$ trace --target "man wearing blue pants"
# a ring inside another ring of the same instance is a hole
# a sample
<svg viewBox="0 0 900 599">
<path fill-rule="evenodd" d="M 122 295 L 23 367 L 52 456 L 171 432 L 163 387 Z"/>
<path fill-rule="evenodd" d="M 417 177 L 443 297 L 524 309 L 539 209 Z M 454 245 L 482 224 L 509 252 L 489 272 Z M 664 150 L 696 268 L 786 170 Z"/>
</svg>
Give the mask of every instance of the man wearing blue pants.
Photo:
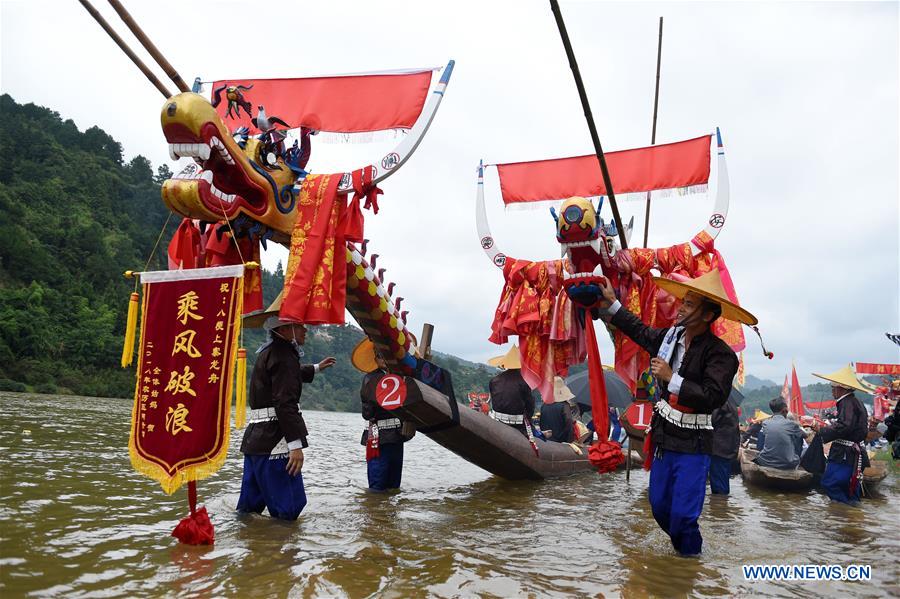
<svg viewBox="0 0 900 599">
<path fill-rule="evenodd" d="M 302 347 L 306 336 L 306 327 L 298 322 L 282 320 L 278 317 L 278 306 L 272 305 L 267 312 L 250 315 L 245 319 L 245 326 L 253 326 L 253 322 L 264 319 L 263 325 L 269 334 L 268 341 L 261 347 L 252 373 L 249 394 L 250 411 L 247 428 L 242 439 L 241 451 L 244 455 L 244 465 L 240 496 L 236 511 L 243 513 L 261 513 L 266 507 L 272 517 L 285 520 L 296 520 L 307 502 L 301 470 L 303 465 L 303 448 L 308 447 L 307 439 L 308 433 L 299 406 L 303 383 L 311 383 L 315 374 L 334 365 L 335 359 L 330 357 L 315 365 L 301 365 Z"/>
<path fill-rule="evenodd" d="M 404 453 L 403 444 L 408 440 L 403 433 L 403 421 L 395 413 L 380 406 L 376 398 L 376 386 L 383 377 L 388 374 L 385 362 L 378 354 L 372 342 L 367 337 L 356 346 L 351 357 L 352 364 L 365 374 L 360 390 L 362 418 L 369 423 L 364 435 L 366 448 L 368 485 L 370 490 L 383 491 L 399 488 L 401 484 Z"/>
<path fill-rule="evenodd" d="M 831 443 L 826 468 L 820 483 L 823 489 L 832 500 L 850 504 L 858 503 L 861 495 L 862 471 L 869 466 L 868 454 L 862 444 L 868 432 L 868 416 L 865 406 L 854 394 L 854 390 L 867 391 L 859 381 L 852 367 L 849 365 L 833 373 L 825 375 L 813 374 L 830 382 L 832 386 L 832 394 L 837 403 L 838 415 L 837 421 L 817 432 L 823 443 Z"/>
<path fill-rule="evenodd" d="M 657 379 L 660 394 L 649 429 L 654 457 L 650 474 L 649 499 L 655 520 L 667 532 L 676 551 L 683 556 L 699 555 L 703 547 L 698 521 L 703 506 L 713 444 L 712 411 L 726 403 L 738 368 L 738 358 L 727 344 L 712 333 L 711 326 L 719 317 L 752 325 L 758 322 L 754 316 L 728 299 L 717 269 L 700 277 L 683 282 L 659 278 L 653 279 L 659 288 L 682 300 L 675 326 L 667 329 L 649 328 L 619 303 L 610 284 L 605 283 L 601 305 L 611 317 L 610 322 L 651 355 L 650 371 Z"/>
</svg>

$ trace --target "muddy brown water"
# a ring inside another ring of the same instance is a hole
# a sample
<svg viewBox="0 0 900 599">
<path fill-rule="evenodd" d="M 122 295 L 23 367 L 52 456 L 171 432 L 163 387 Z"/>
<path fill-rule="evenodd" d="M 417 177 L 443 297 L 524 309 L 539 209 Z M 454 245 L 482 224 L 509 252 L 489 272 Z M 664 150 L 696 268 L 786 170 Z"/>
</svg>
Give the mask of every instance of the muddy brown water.
<svg viewBox="0 0 900 599">
<path fill-rule="evenodd" d="M 358 443 L 362 422 L 357 414 L 305 412 L 312 436 L 303 471 L 310 503 L 297 523 L 283 523 L 264 516 L 238 517 L 234 511 L 241 480 L 240 431 L 233 433 L 228 462 L 215 476 L 199 483 L 200 500 L 208 509 L 217 534 L 214 548 L 180 546 L 169 534 L 188 508 L 184 488 L 167 497 L 156 483 L 133 472 L 126 452 L 131 402 L 124 400 L 0 393 L 0 596 L 112 597 L 116 596 L 387 597 L 747 596 L 759 594 L 796 597 L 900 595 L 898 480 L 895 471 L 882 485 L 879 495 L 857 508 L 832 503 L 820 493 L 784 494 L 746 487 L 736 475 L 729 498 L 708 497 L 700 523 L 706 544 L 699 559 L 678 558 L 650 515 L 646 498 L 647 474 L 638 470 L 627 483 L 623 472 L 601 476 L 590 474 L 543 482 L 507 482 L 480 470 L 420 435 L 407 445 L 402 492 L 382 496 L 366 492 L 364 449 Z M 754 582 L 743 579 L 741 564 L 871 564 L 873 581 L 865 582 Z"/>
</svg>

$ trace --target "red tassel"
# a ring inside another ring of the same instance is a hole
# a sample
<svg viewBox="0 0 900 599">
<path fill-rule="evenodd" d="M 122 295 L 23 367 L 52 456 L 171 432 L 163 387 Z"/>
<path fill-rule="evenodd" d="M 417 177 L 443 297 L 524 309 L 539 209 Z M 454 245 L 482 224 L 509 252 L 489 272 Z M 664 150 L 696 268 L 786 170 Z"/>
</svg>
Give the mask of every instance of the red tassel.
<svg viewBox="0 0 900 599">
<path fill-rule="evenodd" d="M 605 439 L 600 439 L 589 447 L 588 454 L 589 460 L 597 469 L 600 474 L 611 472 L 624 462 L 625 458 L 619 443 Z"/>
<path fill-rule="evenodd" d="M 607 439 L 609 432 L 609 415 L 608 398 L 599 350 L 592 320 L 587 316 L 585 324 L 586 339 L 588 354 L 588 374 L 591 399 L 593 420 L 598 437 L 598 441 L 591 445 L 588 452 L 589 459 L 601 474 L 614 471 L 625 459 L 619 443 Z"/>
<path fill-rule="evenodd" d="M 653 459 L 653 446 L 651 430 L 648 428 L 645 433 L 644 444 L 643 448 L 645 457 L 643 466 L 644 470 L 650 471 Z"/>
<path fill-rule="evenodd" d="M 205 507 L 196 510 L 197 493 L 195 481 L 189 481 L 188 486 L 188 496 L 190 511 L 190 515 L 180 521 L 171 534 L 182 543 L 190 545 L 214 545 L 214 530 Z"/>
</svg>

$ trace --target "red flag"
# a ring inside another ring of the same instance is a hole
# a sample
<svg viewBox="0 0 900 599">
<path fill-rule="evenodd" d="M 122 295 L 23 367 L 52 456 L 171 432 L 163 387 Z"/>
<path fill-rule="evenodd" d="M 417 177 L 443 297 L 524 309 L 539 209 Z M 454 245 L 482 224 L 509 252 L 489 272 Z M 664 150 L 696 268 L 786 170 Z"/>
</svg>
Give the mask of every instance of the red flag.
<svg viewBox="0 0 900 599">
<path fill-rule="evenodd" d="M 781 396 L 789 406 L 790 405 L 791 399 L 789 383 L 789 375 L 786 373 L 783 386 L 781 392 Z"/>
<path fill-rule="evenodd" d="M 836 405 L 836 400 L 826 400 L 819 402 L 806 402 L 805 405 L 808 408 L 817 410 L 834 408 Z"/>
<path fill-rule="evenodd" d="M 292 128 L 303 126 L 322 131 L 348 133 L 379 131 L 398 128 L 410 129 L 421 114 L 431 84 L 432 70 L 427 70 L 396 74 L 380 74 L 281 79 L 233 79 L 214 81 L 211 98 L 218 113 L 232 130 L 241 126 L 249 127 L 251 134 L 260 132 L 250 121 L 258 115 L 258 106 L 264 106 L 266 117 L 278 117 Z M 239 102 L 229 102 L 226 87 L 237 87 L 241 97 Z"/>
<path fill-rule="evenodd" d="M 888 364 L 866 363 L 856 362 L 856 374 L 877 375 L 900 376 L 900 364 Z"/>
<path fill-rule="evenodd" d="M 607 153 L 606 158 L 615 195 L 666 189 L 677 189 L 708 184 L 710 172 L 710 135 L 705 135 L 694 139 L 673 143 Z M 607 195 L 596 155 L 503 164 L 497 164 L 504 204 L 508 204 L 564 199 L 573 196 L 594 196 Z"/>
<path fill-rule="evenodd" d="M 791 400 L 791 406 L 790 411 L 799 416 L 805 415 L 805 413 L 801 390 L 795 366 L 792 364 Z"/>
</svg>

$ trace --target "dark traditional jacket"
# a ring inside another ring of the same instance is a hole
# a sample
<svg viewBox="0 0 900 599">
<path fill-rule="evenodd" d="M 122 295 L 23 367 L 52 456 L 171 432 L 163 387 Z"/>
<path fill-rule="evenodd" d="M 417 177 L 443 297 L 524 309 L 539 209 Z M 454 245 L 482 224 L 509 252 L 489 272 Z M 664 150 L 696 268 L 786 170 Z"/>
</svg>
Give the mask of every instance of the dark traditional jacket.
<svg viewBox="0 0 900 599">
<path fill-rule="evenodd" d="M 726 401 L 723 405 L 712 412 L 713 438 L 712 456 L 734 460 L 737 456 L 741 438 L 737 408 L 732 401 Z"/>
<path fill-rule="evenodd" d="M 403 420 L 396 411 L 386 410 L 379 405 L 375 396 L 377 382 L 388 372 L 379 369 L 365 375 L 360 390 L 360 394 L 362 409 L 362 418 L 367 421 L 376 420 L 376 421 L 398 419 L 402 425 Z M 393 428 L 379 428 L 379 444 L 403 443 L 407 440 L 402 436 L 400 427 Z"/>
<path fill-rule="evenodd" d="M 530 388 L 523 378 L 520 369 L 510 369 L 502 372 L 492 379 L 489 385 L 492 407 L 495 412 L 511 415 L 525 415 L 525 424 L 515 426 L 521 429 L 524 435 L 526 430 L 525 425 L 530 424 L 535 408 L 534 398 Z"/>
<path fill-rule="evenodd" d="M 710 330 L 703 334 L 693 338 L 681 362 L 678 373 L 684 379 L 678 397 L 679 404 L 701 414 L 710 414 L 725 403 L 731 392 L 733 379 L 738 369 L 738 357 L 725 342 L 714 335 Z M 655 413 L 651 422 L 653 441 L 655 446 L 662 449 L 686 453 L 712 453 L 713 443 L 713 430 L 683 428 L 671 423 Z M 648 327 L 622 306 L 610 321 L 652 356 L 656 357 L 669 329 Z M 660 397 L 668 401 L 669 394 L 666 383 L 659 381 Z"/>
<path fill-rule="evenodd" d="M 566 402 L 558 402 L 551 404 L 545 404 L 541 407 L 540 416 L 540 429 L 543 431 L 551 430 L 552 434 L 549 439 L 551 441 L 568 443 L 573 441 L 574 433 L 574 420 L 571 406 Z"/>
<path fill-rule="evenodd" d="M 856 464 L 857 454 L 852 448 L 834 442 L 837 438 L 862 444 L 868 433 L 868 414 L 862 402 L 851 393 L 839 400 L 837 404 L 838 414 L 837 421 L 833 424 L 820 430 L 819 435 L 824 443 L 832 442 L 828 456 L 829 462 L 844 464 Z M 867 452 L 863 449 L 863 468 L 868 467 L 869 463 Z"/>
<path fill-rule="evenodd" d="M 249 399 L 249 408 L 254 409 L 274 407 L 278 420 L 249 424 L 244 434 L 241 450 L 244 454 L 257 455 L 269 454 L 283 437 L 287 443 L 297 440 L 301 441 L 303 447 L 307 447 L 308 431 L 299 408 L 299 403 L 303 384 L 312 382 L 315 372 L 314 365 L 300 365 L 299 355 L 293 344 L 274 335 L 272 343 L 259 354 L 251 376 Z"/>
</svg>

